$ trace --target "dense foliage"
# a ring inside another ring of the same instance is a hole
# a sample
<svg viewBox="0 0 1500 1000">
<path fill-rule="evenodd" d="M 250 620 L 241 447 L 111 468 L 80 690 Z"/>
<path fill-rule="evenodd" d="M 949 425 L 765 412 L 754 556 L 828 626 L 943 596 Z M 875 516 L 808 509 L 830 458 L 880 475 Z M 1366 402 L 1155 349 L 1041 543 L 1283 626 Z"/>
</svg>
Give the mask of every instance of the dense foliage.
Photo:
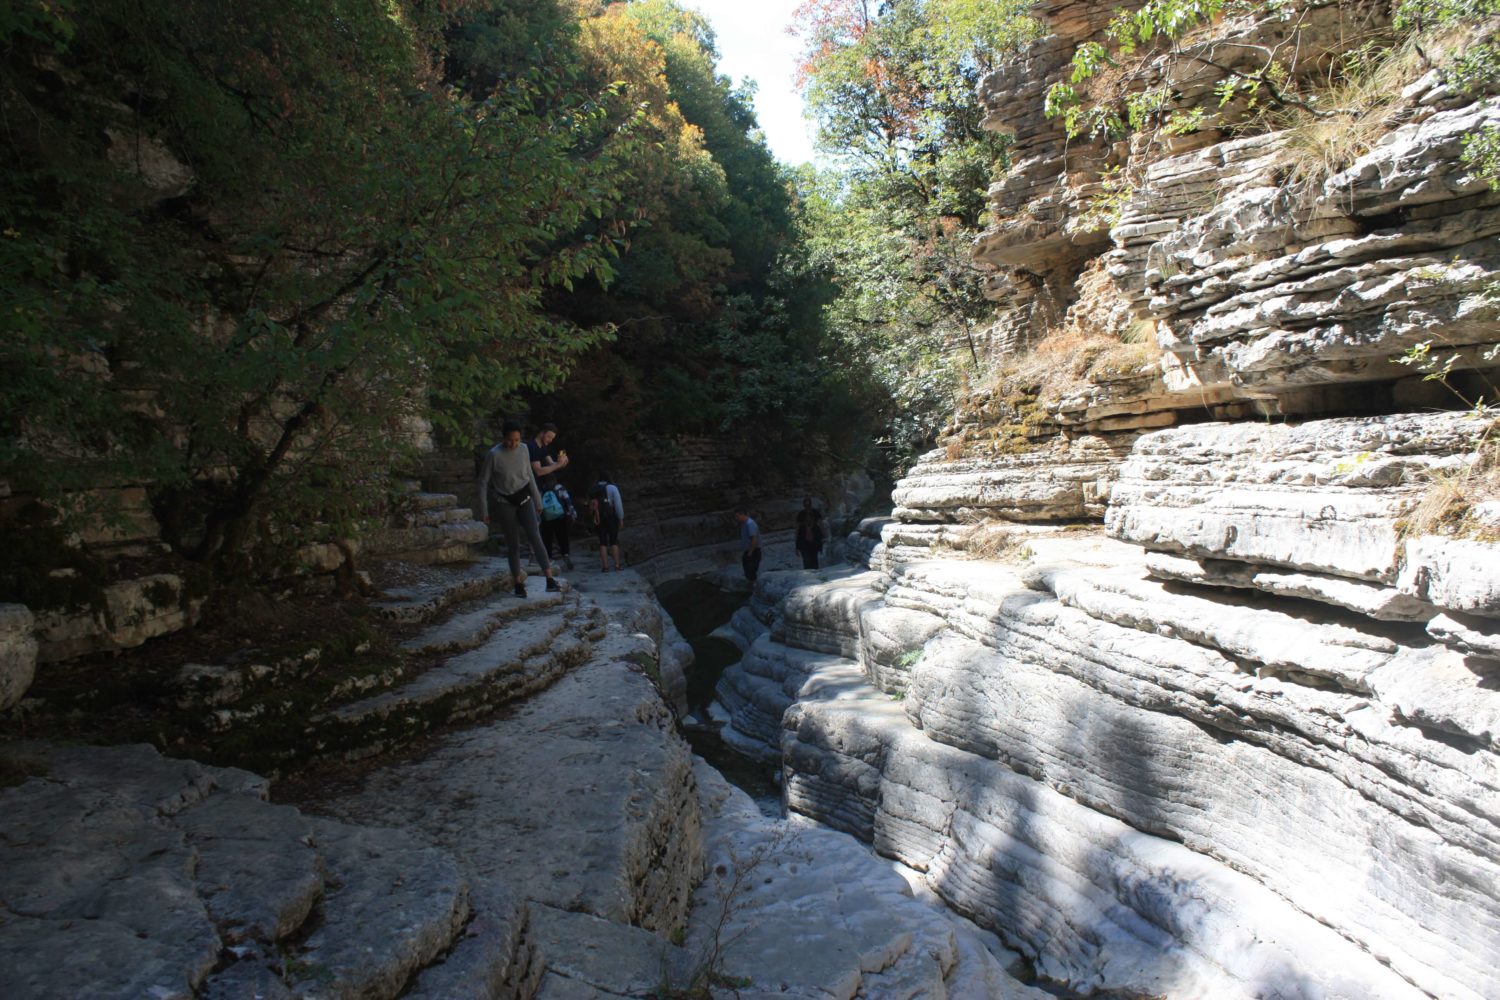
<svg viewBox="0 0 1500 1000">
<path fill-rule="evenodd" d="M 749 93 L 738 90 L 715 70 L 715 37 L 702 17 L 668 0 L 639 0 L 607 7 L 585 24 L 581 48 L 591 78 L 597 85 L 624 80 L 615 114 L 623 117 L 634 105 L 650 107 L 648 129 L 658 138 L 654 152 L 633 163 L 633 221 L 629 250 L 620 259 L 613 281 L 582 284 L 557 307 L 584 324 L 609 323 L 618 333 L 611 345 L 593 350 L 581 362 L 563 390 L 534 399 L 534 413 L 563 427 L 594 461 L 617 467 L 656 456 L 679 434 L 714 434 L 752 459 L 764 459 L 754 472 L 774 471 L 776 464 L 795 475 L 798 452 L 813 447 L 815 428 L 828 428 L 830 407 L 841 407 L 849 394 L 821 365 L 823 329 L 817 309 L 827 297 L 827 285 L 808 269 L 798 213 L 785 170 L 774 159 L 756 130 Z M 863 424 L 834 421 L 833 433 L 816 432 L 819 447 L 846 448 L 863 433 Z"/>
<path fill-rule="evenodd" d="M 605 336 L 543 309 L 544 291 L 607 271 L 617 245 L 604 227 L 579 224 L 620 215 L 622 166 L 641 142 L 629 129 L 606 121 L 599 101 L 577 93 L 563 65 L 506 73 L 487 91 L 451 88 L 440 67 L 449 16 L 367 0 L 249 0 L 229 6 L 192 0 L 169 7 L 130 0 L 66 4 L 26 0 L 7 17 L 0 94 L 5 134 L 0 349 L 0 475 L 18 490 L 46 497 L 103 480 L 146 482 L 171 542 L 200 561 L 239 557 L 259 541 L 315 523 L 336 532 L 370 503 L 423 419 L 462 433 L 470 414 L 527 389 L 559 383 L 571 358 Z"/>
<path fill-rule="evenodd" d="M 481 443 L 494 416 L 530 406 L 616 440 L 685 431 L 803 434 L 835 390 L 820 384 L 818 307 L 825 293 L 799 254 L 788 181 L 757 135 L 747 97 L 714 72 L 713 37 L 702 20 L 667 0 L 608 4 L 591 0 L 252 0 L 231 5 L 192 0 L 166 7 L 137 0 L 23 0 L 0 13 L 0 129 L 4 134 L 0 251 L 0 483 L 55 512 L 100 483 L 143 483 L 177 553 L 230 571 L 317 537 L 342 537 L 382 499 L 426 424 L 454 447 Z"/>
<path fill-rule="evenodd" d="M 971 336 L 989 311 L 982 287 L 986 273 L 971 261 L 972 241 L 984 223 L 987 187 L 1005 166 L 1005 139 L 980 127 L 983 115 L 976 91 L 979 78 L 1002 53 L 1037 36 L 1040 27 L 1028 14 L 1030 0 L 805 0 L 794 25 L 805 46 L 802 68 L 806 98 L 819 130 L 820 145 L 839 168 L 802 177 L 815 262 L 834 281 L 839 293 L 826 312 L 832 335 L 843 345 L 832 363 L 843 366 L 847 380 L 864 386 L 863 398 L 883 419 L 885 438 L 898 464 L 926 445 L 949 412 L 964 368 L 978 363 Z"/>
</svg>

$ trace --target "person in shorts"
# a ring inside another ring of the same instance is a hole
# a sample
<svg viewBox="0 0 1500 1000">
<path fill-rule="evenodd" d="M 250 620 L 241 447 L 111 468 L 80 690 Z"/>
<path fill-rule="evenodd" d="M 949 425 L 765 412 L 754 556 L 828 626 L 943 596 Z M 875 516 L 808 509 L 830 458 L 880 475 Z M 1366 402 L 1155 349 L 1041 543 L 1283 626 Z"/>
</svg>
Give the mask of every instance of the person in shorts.
<svg viewBox="0 0 1500 1000">
<path fill-rule="evenodd" d="M 619 545 L 619 531 L 623 524 L 624 513 L 622 500 L 618 488 L 611 482 L 607 473 L 601 473 L 590 494 L 589 507 L 595 526 L 599 544 L 601 571 L 606 572 L 610 570 L 610 558 L 612 554 L 614 571 L 620 571 L 623 567 Z"/>
</svg>

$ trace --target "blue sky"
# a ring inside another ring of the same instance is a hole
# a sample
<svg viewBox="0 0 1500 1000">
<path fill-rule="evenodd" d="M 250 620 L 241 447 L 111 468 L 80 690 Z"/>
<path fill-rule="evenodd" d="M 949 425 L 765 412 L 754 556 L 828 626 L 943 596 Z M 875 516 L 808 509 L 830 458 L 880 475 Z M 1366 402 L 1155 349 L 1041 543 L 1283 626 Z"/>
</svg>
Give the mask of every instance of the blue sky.
<svg viewBox="0 0 1500 1000">
<path fill-rule="evenodd" d="M 709 19 L 715 32 L 720 56 L 717 69 L 737 84 L 747 77 L 757 81 L 755 104 L 758 120 L 773 153 L 782 161 L 795 165 L 814 159 L 810 125 L 802 118 L 802 103 L 793 83 L 799 41 L 785 32 L 792 11 L 801 0 L 682 0 L 684 6 L 698 9 Z"/>
</svg>

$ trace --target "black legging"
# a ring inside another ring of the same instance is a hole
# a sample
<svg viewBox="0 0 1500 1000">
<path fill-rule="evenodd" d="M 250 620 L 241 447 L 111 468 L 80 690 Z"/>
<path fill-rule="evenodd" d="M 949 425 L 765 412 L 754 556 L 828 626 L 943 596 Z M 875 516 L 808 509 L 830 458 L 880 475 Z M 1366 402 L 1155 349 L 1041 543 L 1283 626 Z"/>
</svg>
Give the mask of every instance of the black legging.
<svg viewBox="0 0 1500 1000">
<path fill-rule="evenodd" d="M 533 555 L 545 574 L 550 570 L 550 559 L 540 536 L 532 503 L 529 498 L 520 507 L 516 507 L 502 499 L 496 499 L 492 505 L 497 515 L 506 538 L 507 556 L 512 578 L 520 578 L 519 546 L 520 535 L 523 530 L 528 538 Z"/>
<path fill-rule="evenodd" d="M 742 567 L 747 580 L 753 584 L 757 580 L 759 566 L 761 561 L 761 550 L 758 545 L 755 549 L 745 552 L 742 556 Z"/>
<path fill-rule="evenodd" d="M 557 556 L 570 556 L 570 523 L 568 517 L 564 515 L 550 520 L 544 520 L 540 527 L 540 534 L 544 545 L 549 555 L 553 554 L 555 541 Z"/>
</svg>

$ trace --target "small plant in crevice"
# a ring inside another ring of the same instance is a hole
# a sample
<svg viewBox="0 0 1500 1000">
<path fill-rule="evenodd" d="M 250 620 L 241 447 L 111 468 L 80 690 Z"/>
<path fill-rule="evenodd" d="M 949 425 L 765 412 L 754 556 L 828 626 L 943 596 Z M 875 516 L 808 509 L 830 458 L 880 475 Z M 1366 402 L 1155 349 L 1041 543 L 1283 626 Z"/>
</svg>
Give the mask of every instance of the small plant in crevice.
<svg viewBox="0 0 1500 1000">
<path fill-rule="evenodd" d="M 1422 498 L 1397 526 L 1403 538 L 1427 534 L 1445 534 L 1494 540 L 1499 533 L 1494 525 L 1482 524 L 1472 516 L 1478 504 L 1500 499 L 1500 415 L 1484 394 L 1472 395 L 1454 383 L 1455 368 L 1465 361 L 1465 352 L 1456 350 L 1433 353 L 1433 339 L 1415 345 L 1394 361 L 1422 373 L 1423 380 L 1439 383 L 1458 399 L 1475 422 L 1475 433 L 1471 443 L 1474 460 L 1457 469 L 1435 472 Z M 1475 360 L 1489 365 L 1500 355 L 1500 344 L 1478 351 Z M 1496 388 L 1484 378 L 1491 399 L 1495 398 Z"/>
<path fill-rule="evenodd" d="M 978 559 L 1015 564 L 1024 563 L 1032 557 L 1033 552 L 1023 535 L 999 524 L 989 523 L 979 527 L 964 540 L 963 549 Z"/>
<path fill-rule="evenodd" d="M 770 877 L 761 878 L 763 869 L 792 857 L 805 857 L 796 851 L 797 834 L 783 823 L 770 838 L 756 845 L 743 855 L 731 847 L 726 858 L 715 864 L 709 875 L 715 886 L 715 904 L 708 933 L 700 954 L 679 984 L 674 984 L 664 955 L 661 984 L 649 996 L 654 1000 L 712 1000 L 718 990 L 738 991 L 753 984 L 749 978 L 729 975 L 725 969 L 726 951 L 748 928 L 731 929 L 734 920 L 749 904 L 748 896 L 757 881 L 770 882 Z"/>
<path fill-rule="evenodd" d="M 1086 209 L 1077 219 L 1076 228 L 1081 231 L 1109 230 L 1121 222 L 1134 191 L 1134 186 L 1117 164 L 1106 168 Z"/>
</svg>

